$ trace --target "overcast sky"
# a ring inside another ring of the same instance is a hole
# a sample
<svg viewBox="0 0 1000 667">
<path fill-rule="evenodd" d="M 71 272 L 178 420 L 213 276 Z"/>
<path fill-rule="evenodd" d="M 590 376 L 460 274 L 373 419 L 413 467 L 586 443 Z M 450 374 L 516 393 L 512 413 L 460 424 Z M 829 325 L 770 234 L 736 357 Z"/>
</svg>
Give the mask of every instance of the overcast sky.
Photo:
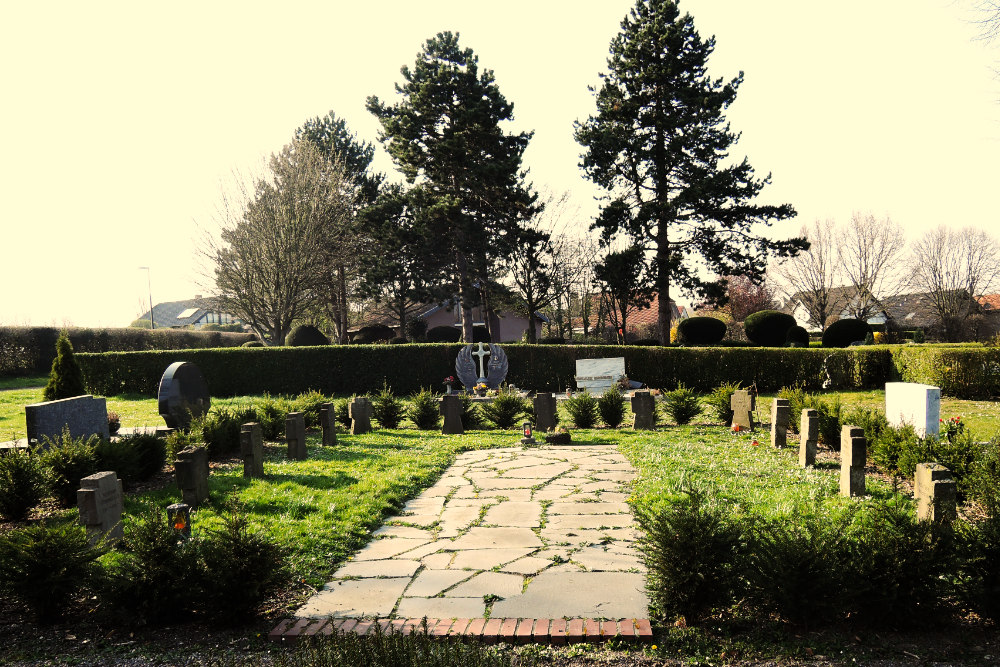
<svg viewBox="0 0 1000 667">
<path fill-rule="evenodd" d="M 6 2 L 0 9 L 0 56 L 4 65 L 0 131 L 0 210 L 5 286 L 0 293 L 0 324 L 125 326 L 146 309 L 148 265 L 154 303 L 184 299 L 209 290 L 199 285 L 194 250 L 233 171 L 251 170 L 287 142 L 306 119 L 336 111 L 361 138 L 376 143 L 378 124 L 363 108 L 368 94 L 392 101 L 401 65 L 412 64 L 424 40 L 443 30 L 460 31 L 462 44 L 473 49 L 516 110 L 512 129 L 536 132 L 524 158 L 535 188 L 571 192 L 580 206 L 582 228 L 595 211 L 592 187 L 582 178 L 572 124 L 595 111 L 589 87 L 605 69 L 609 42 L 633 2 L 622 0 L 508 0 L 504 2 L 329 2 L 47 2 Z M 854 210 L 889 216 L 904 226 L 911 241 L 936 225 L 977 226 L 1000 234 L 996 193 L 1000 178 L 1000 44 L 978 41 L 972 0 L 843 0 L 839 2 L 683 0 L 701 34 L 718 38 L 709 73 L 729 78 L 744 70 L 746 79 L 727 118 L 743 136 L 734 153 L 774 179 L 760 201 L 794 204 L 800 217 L 774 227 L 774 235 L 789 236 L 815 218 L 846 221 Z M 393 164 L 379 146 L 376 167 L 391 173 Z"/>
</svg>

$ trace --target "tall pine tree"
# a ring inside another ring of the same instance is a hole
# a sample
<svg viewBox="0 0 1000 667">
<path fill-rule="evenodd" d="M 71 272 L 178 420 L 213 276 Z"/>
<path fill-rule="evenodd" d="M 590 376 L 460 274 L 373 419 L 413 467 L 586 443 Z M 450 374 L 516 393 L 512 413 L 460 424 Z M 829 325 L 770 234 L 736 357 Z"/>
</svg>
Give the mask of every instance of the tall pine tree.
<svg viewBox="0 0 1000 667">
<path fill-rule="evenodd" d="M 650 251 L 654 288 L 659 295 L 658 332 L 660 343 L 668 344 L 671 326 L 670 289 L 674 284 L 707 300 L 722 303 L 725 299 L 725 280 L 704 277 L 706 267 L 718 276 L 742 274 L 761 281 L 769 255 L 790 256 L 809 246 L 804 239 L 772 240 L 761 235 L 758 227 L 796 215 L 791 205 L 756 205 L 752 202 L 771 178 L 758 179 L 747 160 L 729 165 L 729 151 L 738 139 L 723 115 L 735 98 L 743 73 L 728 83 L 708 77 L 707 62 L 714 48 L 714 39 L 701 40 L 690 15 L 681 16 L 676 2 L 669 0 L 639 0 L 621 24 L 621 32 L 611 41 L 608 71 L 596 96 L 597 114 L 576 126 L 576 139 L 586 148 L 581 165 L 590 179 L 610 193 L 595 224 L 606 243 L 624 232 L 633 243 Z"/>
<path fill-rule="evenodd" d="M 510 255 L 516 246 L 523 221 L 533 215 L 536 197 L 524 182 L 521 161 L 531 133 L 506 134 L 500 124 L 513 118 L 513 106 L 502 96 L 490 70 L 480 70 L 475 53 L 459 46 L 458 35 L 446 31 L 427 41 L 412 68 L 402 67 L 403 84 L 395 86 L 402 99 L 392 107 L 371 96 L 366 106 L 382 123 L 380 138 L 410 184 L 409 199 L 420 233 L 436 240 L 435 251 L 442 265 L 449 267 L 452 281 L 442 299 L 458 294 L 463 310 L 463 339 L 472 342 L 471 308 L 483 300 L 483 286 L 488 285 L 500 259 Z"/>
</svg>

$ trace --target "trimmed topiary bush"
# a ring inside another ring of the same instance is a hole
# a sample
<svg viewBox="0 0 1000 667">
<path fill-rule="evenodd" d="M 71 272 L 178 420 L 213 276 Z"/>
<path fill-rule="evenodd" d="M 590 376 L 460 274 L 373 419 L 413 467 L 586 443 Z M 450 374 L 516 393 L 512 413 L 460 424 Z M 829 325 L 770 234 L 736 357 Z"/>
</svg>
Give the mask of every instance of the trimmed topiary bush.
<svg viewBox="0 0 1000 667">
<path fill-rule="evenodd" d="M 74 356 L 73 347 L 66 332 L 61 332 L 56 344 L 56 357 L 52 364 L 48 382 L 43 392 L 44 401 L 50 401 L 79 396 L 86 394 L 84 375 Z"/>
<path fill-rule="evenodd" d="M 240 346 L 245 348 L 252 347 L 265 347 L 264 343 L 258 340 L 252 340 L 244 343 Z"/>
<path fill-rule="evenodd" d="M 324 334 L 316 327 L 312 325 L 299 325 L 292 329 L 285 339 L 285 346 L 292 347 L 312 346 L 329 345 L 330 342 Z"/>
<path fill-rule="evenodd" d="M 809 333 L 802 327 L 797 325 L 790 328 L 786 334 L 786 346 L 791 347 L 808 347 L 810 342 Z"/>
<path fill-rule="evenodd" d="M 703 316 L 698 316 L 681 320 L 677 327 L 677 341 L 684 345 L 708 345 L 721 342 L 727 333 L 727 324 L 718 318 Z"/>
<path fill-rule="evenodd" d="M 440 343 L 445 342 L 452 343 L 459 342 L 461 338 L 461 333 L 456 327 L 438 326 L 430 329 L 426 333 L 426 341 L 433 343 Z"/>
<path fill-rule="evenodd" d="M 847 348 L 851 343 L 858 341 L 863 341 L 866 337 L 872 333 L 872 328 L 867 323 L 860 320 L 847 318 L 839 320 L 831 324 L 826 330 L 823 335 L 822 342 L 823 347 Z"/>
<path fill-rule="evenodd" d="M 794 317 L 788 314 L 773 310 L 762 310 L 747 316 L 744 322 L 745 333 L 750 342 L 760 346 L 771 347 L 784 346 L 788 330 L 797 324 Z"/>
<path fill-rule="evenodd" d="M 396 337 L 395 331 L 389 326 L 381 324 L 367 326 L 361 327 L 357 333 L 352 337 L 352 342 L 356 344 L 370 344 L 390 341 Z"/>
</svg>

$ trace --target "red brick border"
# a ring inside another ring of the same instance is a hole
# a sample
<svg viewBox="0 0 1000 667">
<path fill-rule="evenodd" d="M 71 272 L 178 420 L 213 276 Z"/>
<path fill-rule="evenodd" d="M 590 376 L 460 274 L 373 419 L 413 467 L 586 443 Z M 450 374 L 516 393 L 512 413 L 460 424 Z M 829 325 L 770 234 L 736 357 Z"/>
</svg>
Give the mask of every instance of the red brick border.
<svg viewBox="0 0 1000 667">
<path fill-rule="evenodd" d="M 437 638 L 450 636 L 492 644 L 499 642 L 526 644 L 530 642 L 556 645 L 584 642 L 600 642 L 615 638 L 627 643 L 651 643 L 654 637 L 649 619 L 624 619 L 599 621 L 595 619 L 519 619 L 515 618 L 467 619 L 428 619 L 426 621 L 428 634 Z M 283 619 L 267 636 L 272 642 L 294 643 L 298 638 L 337 633 L 343 634 L 372 635 L 377 631 L 372 627 L 378 625 L 382 632 L 408 634 L 422 632 L 424 619 L 321 619 Z"/>
</svg>

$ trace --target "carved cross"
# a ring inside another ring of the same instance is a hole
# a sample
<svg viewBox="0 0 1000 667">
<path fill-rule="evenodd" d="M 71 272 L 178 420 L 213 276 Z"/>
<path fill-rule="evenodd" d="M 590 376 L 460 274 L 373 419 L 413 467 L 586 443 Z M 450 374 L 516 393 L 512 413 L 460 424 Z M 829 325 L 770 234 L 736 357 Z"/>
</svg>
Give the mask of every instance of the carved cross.
<svg viewBox="0 0 1000 667">
<path fill-rule="evenodd" d="M 486 378 L 485 365 L 485 357 L 490 356 L 490 350 L 484 348 L 484 344 L 480 341 L 478 351 L 473 351 L 471 355 L 479 357 L 479 381 L 484 382 Z"/>
</svg>

